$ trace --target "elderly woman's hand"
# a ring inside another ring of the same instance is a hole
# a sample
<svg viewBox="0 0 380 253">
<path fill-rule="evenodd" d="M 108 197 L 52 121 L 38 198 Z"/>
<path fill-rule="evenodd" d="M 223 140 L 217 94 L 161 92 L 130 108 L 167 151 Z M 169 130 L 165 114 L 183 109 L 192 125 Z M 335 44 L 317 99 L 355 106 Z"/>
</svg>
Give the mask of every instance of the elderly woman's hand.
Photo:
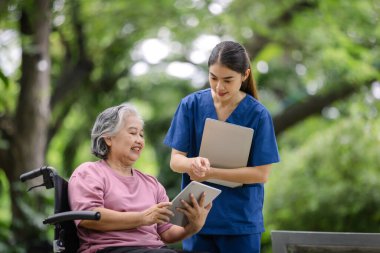
<svg viewBox="0 0 380 253">
<path fill-rule="evenodd" d="M 178 208 L 178 210 L 186 215 L 189 221 L 189 223 L 185 226 L 185 230 L 190 234 L 192 234 L 196 233 L 201 230 L 204 224 L 208 214 L 212 206 L 212 203 L 210 203 L 206 206 L 204 206 L 205 197 L 205 193 L 203 193 L 198 203 L 193 194 L 190 194 L 190 198 L 191 202 L 190 204 L 183 200 L 181 201 L 184 206 L 183 208 Z"/>
<path fill-rule="evenodd" d="M 142 225 L 144 225 L 161 224 L 169 222 L 170 218 L 170 216 L 174 216 L 174 214 L 171 210 L 167 209 L 173 204 L 170 202 L 161 202 L 147 209 L 143 212 Z"/>
</svg>

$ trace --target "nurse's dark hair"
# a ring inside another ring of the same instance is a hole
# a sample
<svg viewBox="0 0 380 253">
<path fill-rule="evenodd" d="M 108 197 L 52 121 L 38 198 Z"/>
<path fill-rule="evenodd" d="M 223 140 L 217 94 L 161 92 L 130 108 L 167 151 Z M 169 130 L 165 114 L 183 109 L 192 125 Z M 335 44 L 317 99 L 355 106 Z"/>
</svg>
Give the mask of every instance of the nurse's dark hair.
<svg viewBox="0 0 380 253">
<path fill-rule="evenodd" d="M 91 136 L 91 152 L 97 157 L 103 159 L 107 159 L 110 150 L 109 147 L 105 141 L 105 138 L 111 137 L 116 135 L 125 124 L 125 119 L 130 116 L 136 116 L 141 119 L 143 124 L 143 120 L 137 110 L 132 104 L 128 103 L 124 103 L 117 106 L 111 107 L 106 109 L 98 115 L 92 129 Z"/>
<path fill-rule="evenodd" d="M 212 51 L 209 58 L 208 63 L 208 68 L 212 65 L 217 63 L 222 65 L 236 72 L 240 73 L 245 77 L 246 70 L 250 68 L 250 74 L 242 84 L 240 90 L 249 94 L 258 99 L 258 93 L 255 81 L 252 74 L 252 70 L 250 62 L 249 56 L 245 48 L 240 44 L 236 42 L 230 41 L 223 41 L 216 45 Z"/>
</svg>

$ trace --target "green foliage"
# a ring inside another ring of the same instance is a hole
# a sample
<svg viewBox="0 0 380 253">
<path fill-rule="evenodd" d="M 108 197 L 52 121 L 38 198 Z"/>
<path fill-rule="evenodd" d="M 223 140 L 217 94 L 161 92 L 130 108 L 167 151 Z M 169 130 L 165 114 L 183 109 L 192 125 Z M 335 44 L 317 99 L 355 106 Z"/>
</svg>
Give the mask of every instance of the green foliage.
<svg viewBox="0 0 380 253">
<path fill-rule="evenodd" d="M 311 119 L 292 130 L 282 138 L 280 142 L 282 163 L 276 165 L 273 170 L 270 182 L 266 185 L 267 197 L 265 209 L 266 222 L 269 229 L 328 231 L 359 232 L 377 232 L 380 219 L 380 213 L 376 207 L 380 204 L 380 195 L 378 189 L 380 185 L 379 170 L 380 157 L 378 151 L 378 147 L 380 143 L 380 120 L 376 116 L 380 105 L 363 103 L 363 97 L 359 95 L 353 98 L 347 109 L 347 115 L 333 122 L 329 122 L 325 119 Z M 375 114 L 370 112 L 376 110 Z"/>
<path fill-rule="evenodd" d="M 23 197 L 16 199 L 17 203 L 21 208 L 22 212 L 22 219 L 13 220 L 13 225 L 12 222 L 12 215 L 9 194 L 9 185 L 5 177 L 4 173 L 0 171 L 0 183 L 1 188 L 0 195 L 0 252 L 20 253 L 25 252 L 26 245 L 40 242 L 49 240 L 52 241 L 53 236 L 51 228 L 42 224 L 43 220 L 53 213 L 53 200 L 52 196 L 53 192 L 38 188 L 27 193 L 27 188 L 39 183 L 38 181 L 34 181 L 30 184 L 25 185 L 21 183 L 15 183 L 13 187 L 17 188 L 17 189 Z M 13 233 L 12 230 L 16 226 L 23 228 L 30 228 L 24 233 L 28 234 L 29 242 L 17 243 L 17 236 L 19 235 Z"/>
<path fill-rule="evenodd" d="M 5 176 L 4 172 L 0 170 L 0 251 L 4 251 L 1 249 L 5 249 L 6 245 L 4 243 L 8 240 L 10 224 L 11 223 L 10 214 L 11 216 L 10 210 L 9 189 L 8 191 L 9 186 Z"/>
<path fill-rule="evenodd" d="M 17 101 L 17 96 L 19 91 L 19 87 L 16 84 L 11 78 L 6 76 L 0 71 L 0 94 L 1 92 L 0 101 L 0 114 L 4 114 L 7 113 L 12 112 L 15 110 Z"/>
</svg>

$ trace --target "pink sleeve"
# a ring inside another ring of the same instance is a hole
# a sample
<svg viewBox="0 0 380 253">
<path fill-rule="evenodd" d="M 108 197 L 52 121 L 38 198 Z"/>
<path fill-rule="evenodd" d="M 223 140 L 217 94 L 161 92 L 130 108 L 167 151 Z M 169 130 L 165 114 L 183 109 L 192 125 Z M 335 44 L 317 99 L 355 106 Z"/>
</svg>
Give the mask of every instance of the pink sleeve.
<svg viewBox="0 0 380 253">
<path fill-rule="evenodd" d="M 158 198 L 158 203 L 163 202 L 169 202 L 169 199 L 167 195 L 164 187 L 159 183 L 158 184 L 158 193 L 157 200 Z M 163 224 L 159 224 L 157 227 L 157 231 L 159 235 L 160 234 L 164 232 L 169 229 L 172 225 L 171 223 L 167 223 Z"/>
<path fill-rule="evenodd" d="M 94 168 L 87 166 L 82 166 L 75 170 L 70 178 L 69 183 L 68 189 L 69 201 L 71 210 L 76 211 L 88 210 L 89 211 L 97 207 L 104 207 L 104 189 L 103 191 L 104 185 L 103 181 L 101 177 L 95 173 Z M 74 221 L 78 225 L 80 221 Z"/>
</svg>

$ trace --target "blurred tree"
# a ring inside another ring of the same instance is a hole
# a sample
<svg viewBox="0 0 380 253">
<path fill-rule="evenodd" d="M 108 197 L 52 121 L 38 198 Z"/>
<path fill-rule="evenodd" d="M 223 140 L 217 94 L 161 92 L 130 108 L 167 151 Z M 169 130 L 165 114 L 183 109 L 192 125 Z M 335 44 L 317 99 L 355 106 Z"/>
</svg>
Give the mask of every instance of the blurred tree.
<svg viewBox="0 0 380 253">
<path fill-rule="evenodd" d="M 39 0 L 33 5 L 30 3 L 23 3 L 20 7 L 19 29 L 22 42 L 22 58 L 20 88 L 16 110 L 12 122 L 7 122 L 9 125 L 5 132 L 5 136 L 9 142 L 9 149 L 5 150 L 0 163 L 5 170 L 6 175 L 10 183 L 10 197 L 12 201 L 11 211 L 13 215 L 12 226 L 13 232 L 18 235 L 17 239 L 23 242 L 28 241 L 33 241 L 39 228 L 32 226 L 26 231 L 24 221 L 28 220 L 20 205 L 20 191 L 16 184 L 21 173 L 25 172 L 25 168 L 31 168 L 39 166 L 44 163 L 44 153 L 47 142 L 47 134 L 50 116 L 50 110 L 49 106 L 50 98 L 49 94 L 50 84 L 50 64 L 49 41 L 51 22 L 50 0 Z M 9 120 L 11 115 L 5 115 Z"/>
<path fill-rule="evenodd" d="M 377 189 L 380 185 L 380 181 L 378 176 L 380 158 L 377 146 L 380 142 L 379 119 L 376 114 L 380 108 L 379 104 L 370 99 L 371 94 L 358 94 L 349 99 L 349 106 L 345 103 L 338 103 L 337 108 L 344 112 L 339 121 L 334 121 L 313 117 L 303 124 L 302 129 L 292 129 L 287 137 L 282 139 L 283 153 L 287 158 L 278 168 L 267 186 L 268 196 L 265 212 L 269 218 L 267 222 L 268 226 L 273 229 L 354 232 L 378 232 L 378 225 L 380 221 L 380 213 L 377 207 L 380 205 L 380 196 Z M 303 136 L 309 136 L 306 140 Z"/>
</svg>

